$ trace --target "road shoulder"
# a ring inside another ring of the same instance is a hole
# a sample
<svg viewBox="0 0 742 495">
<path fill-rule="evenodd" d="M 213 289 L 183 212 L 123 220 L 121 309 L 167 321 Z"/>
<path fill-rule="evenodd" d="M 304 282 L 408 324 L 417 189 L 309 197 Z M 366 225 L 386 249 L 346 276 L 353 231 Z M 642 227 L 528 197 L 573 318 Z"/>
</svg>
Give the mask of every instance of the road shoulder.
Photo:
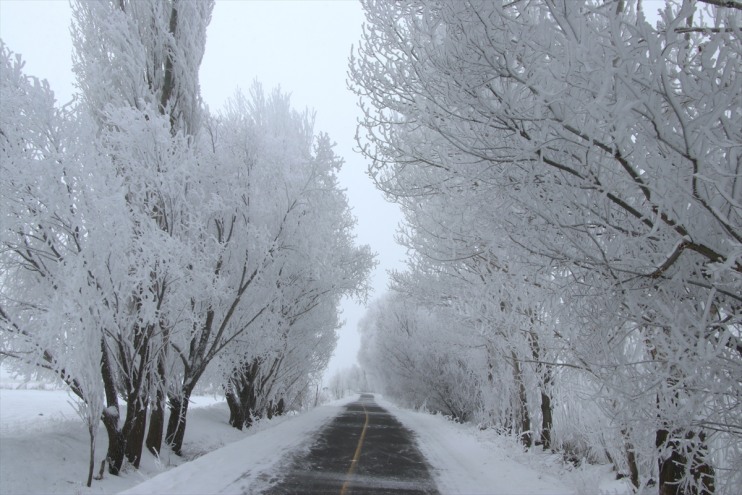
<svg viewBox="0 0 742 495">
<path fill-rule="evenodd" d="M 405 427 L 414 432 L 420 450 L 430 464 L 433 477 L 441 493 L 457 495 L 575 495 L 577 491 L 568 487 L 555 477 L 537 471 L 512 459 L 508 451 L 489 442 L 485 442 L 475 434 L 473 425 L 455 424 L 442 416 L 411 411 L 400 408 L 377 396 L 377 402 L 392 413 Z"/>
</svg>

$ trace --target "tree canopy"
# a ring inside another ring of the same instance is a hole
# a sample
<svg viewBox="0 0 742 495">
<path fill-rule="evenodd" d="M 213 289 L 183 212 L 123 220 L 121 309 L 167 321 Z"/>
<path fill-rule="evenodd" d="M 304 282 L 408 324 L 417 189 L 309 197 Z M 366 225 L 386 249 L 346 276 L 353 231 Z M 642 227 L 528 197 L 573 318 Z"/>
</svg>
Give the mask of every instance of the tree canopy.
<svg viewBox="0 0 742 495">
<path fill-rule="evenodd" d="M 372 162 L 368 170 L 378 187 L 402 207 L 406 220 L 399 239 L 411 252 L 408 271 L 395 275 L 395 301 L 383 300 L 365 325 L 370 344 L 365 360 L 377 369 L 386 388 L 415 403 L 414 389 L 427 386 L 432 370 L 447 370 L 433 384 L 446 401 L 437 401 L 436 409 L 461 417 L 447 402 L 465 405 L 466 414 L 518 433 L 524 443 L 588 445 L 632 477 L 637 490 L 658 479 L 661 493 L 707 493 L 739 486 L 741 452 L 739 384 L 742 368 L 740 306 L 742 294 L 740 144 L 742 140 L 739 4 L 700 1 L 666 2 L 655 24 L 641 1 L 408 1 L 389 3 L 368 0 L 363 38 L 350 63 L 351 78 L 364 113 L 358 132 L 359 147 Z M 408 363 L 387 348 L 389 332 L 405 342 L 404 355 L 434 362 L 411 366 L 419 374 L 406 386 Z M 585 410 L 594 430 L 584 431 Z M 462 383 L 478 392 L 461 395 Z M 401 321 L 388 319 L 401 311 Z"/>
<path fill-rule="evenodd" d="M 108 436 L 109 473 L 118 474 L 125 460 L 138 467 L 144 447 L 159 456 L 163 439 L 175 453 L 181 454 L 190 394 L 204 377 L 229 397 L 247 365 L 254 370 L 249 386 L 253 401 L 240 406 L 244 421 L 232 423 L 240 429 L 253 418 L 303 406 L 335 348 L 340 297 L 366 298 L 374 256 L 367 246 L 356 246 L 353 230 L 355 221 L 336 176 L 342 165 L 327 134 L 315 131 L 313 114 L 292 109 L 289 97 L 277 91 L 268 94 L 255 82 L 247 97 L 238 92 L 220 112 L 209 112 L 201 102 L 198 74 L 214 2 L 146 1 L 73 2 L 74 69 L 80 94 L 72 103 L 59 109 L 48 84 L 24 73 L 22 60 L 2 44 L 0 116 L 0 211 L 0 354 L 19 370 L 50 369 L 77 396 L 92 437 L 101 417 Z"/>
</svg>

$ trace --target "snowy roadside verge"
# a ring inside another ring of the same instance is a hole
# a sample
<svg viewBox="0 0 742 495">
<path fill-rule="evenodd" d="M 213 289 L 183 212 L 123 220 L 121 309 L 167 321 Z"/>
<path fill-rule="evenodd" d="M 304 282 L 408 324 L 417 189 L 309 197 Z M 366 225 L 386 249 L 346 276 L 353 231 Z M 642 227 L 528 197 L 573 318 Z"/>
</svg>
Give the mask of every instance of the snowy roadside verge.
<svg viewBox="0 0 742 495">
<path fill-rule="evenodd" d="M 0 390 L 0 493 L 8 495 L 26 493 L 62 494 L 111 494 L 126 490 L 125 494 L 259 493 L 292 457 L 308 449 L 317 431 L 343 410 L 343 405 L 358 398 L 354 395 L 300 414 L 259 421 L 255 426 L 241 433 L 227 424 L 228 410 L 225 403 L 212 397 L 195 397 L 190 408 L 184 451 L 186 459 L 173 455 L 166 448 L 159 460 L 145 452 L 140 470 L 129 468 L 120 476 L 107 475 L 88 489 L 83 483 L 87 470 L 87 433 L 68 402 L 70 398 L 68 392 L 41 390 Z M 442 495 L 501 495 L 627 495 L 631 493 L 625 480 L 616 481 L 608 466 L 585 466 L 578 468 L 563 463 L 558 455 L 546 453 L 537 448 L 526 452 L 510 438 L 501 437 L 491 430 L 480 431 L 475 425 L 452 423 L 444 417 L 402 409 L 386 401 L 377 394 L 375 400 L 395 415 L 402 424 L 413 432 L 421 451 L 431 465 L 433 476 Z M 105 431 L 101 428 L 98 438 L 96 459 L 100 462 L 106 450 Z"/>
<path fill-rule="evenodd" d="M 218 398 L 203 396 L 192 397 L 184 446 L 184 457 L 177 457 L 165 447 L 159 459 L 144 451 L 139 471 L 127 466 L 120 476 L 112 476 L 105 472 L 103 480 L 94 481 L 90 489 L 84 485 L 88 464 L 88 432 L 70 404 L 71 398 L 68 392 L 61 390 L 18 390 L 0 389 L 0 493 L 7 495 L 34 493 L 62 495 L 87 494 L 111 494 L 126 490 L 179 466 L 190 464 L 189 460 L 228 445 L 253 438 L 258 434 L 296 421 L 303 423 L 307 415 L 314 417 L 323 415 L 332 416 L 337 413 L 342 402 L 320 407 L 305 413 L 258 421 L 254 427 L 241 432 L 228 425 L 229 412 L 225 402 Z M 105 455 L 107 443 L 104 427 L 100 426 L 96 446 L 96 468 Z M 239 453 L 238 457 L 246 466 L 249 461 L 245 454 Z M 283 452 L 278 450 L 270 455 L 279 456 Z M 160 489 L 148 493 L 167 493 Z M 214 489 L 210 489 L 199 493 L 211 493 Z M 195 490 L 180 493 L 195 493 L 200 491 Z"/>
<path fill-rule="evenodd" d="M 217 398 L 206 396 L 193 396 L 184 445 L 185 458 L 177 457 L 165 447 L 159 459 L 144 451 L 139 471 L 126 465 L 120 476 L 111 476 L 106 472 L 103 479 L 94 481 L 91 489 L 85 486 L 88 469 L 88 432 L 72 406 L 73 398 L 65 390 L 18 390 L 0 389 L 0 493 L 6 495 L 34 493 L 63 495 L 70 494 L 112 494 L 132 486 L 203 453 L 220 447 L 232 441 L 244 438 L 245 434 L 227 425 L 228 409 L 225 403 Z M 100 425 L 96 440 L 96 470 L 105 456 L 107 445 L 105 429 Z"/>
<path fill-rule="evenodd" d="M 376 395 L 376 399 L 379 404 L 390 411 L 405 427 L 414 432 L 418 446 L 432 467 L 432 474 L 440 492 L 446 495 L 626 495 L 633 493 L 625 480 L 617 481 L 609 466 L 591 466 L 576 468 L 561 462 L 558 455 L 543 452 L 538 449 L 527 452 L 507 438 L 503 438 L 491 430 L 479 430 L 475 425 L 454 423 L 442 416 L 402 409 Z"/>
<path fill-rule="evenodd" d="M 261 488 L 266 488 L 283 461 L 287 461 L 289 456 L 308 449 L 314 436 L 319 429 L 341 412 L 343 405 L 358 399 L 355 395 L 345 399 L 317 407 L 299 415 L 286 418 L 281 422 L 234 443 L 166 472 L 121 493 L 121 495 L 132 495 L 169 494 L 180 495 L 216 493 L 238 493 L 245 494 L 260 493 Z"/>
</svg>

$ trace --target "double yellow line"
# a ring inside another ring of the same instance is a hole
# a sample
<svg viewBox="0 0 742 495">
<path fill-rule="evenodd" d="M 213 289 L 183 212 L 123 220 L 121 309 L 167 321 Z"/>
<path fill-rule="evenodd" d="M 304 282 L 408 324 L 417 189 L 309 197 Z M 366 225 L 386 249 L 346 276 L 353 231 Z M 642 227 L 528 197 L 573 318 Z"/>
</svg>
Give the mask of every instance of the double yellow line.
<svg viewBox="0 0 742 495">
<path fill-rule="evenodd" d="M 366 433 L 369 422 L 369 416 L 365 405 L 361 404 L 363 408 L 365 416 L 365 420 L 361 434 L 349 469 L 346 475 L 346 480 L 342 486 L 340 493 L 340 495 L 346 495 L 353 477 L 355 471 L 361 454 L 363 442 L 365 438 Z"/>
</svg>

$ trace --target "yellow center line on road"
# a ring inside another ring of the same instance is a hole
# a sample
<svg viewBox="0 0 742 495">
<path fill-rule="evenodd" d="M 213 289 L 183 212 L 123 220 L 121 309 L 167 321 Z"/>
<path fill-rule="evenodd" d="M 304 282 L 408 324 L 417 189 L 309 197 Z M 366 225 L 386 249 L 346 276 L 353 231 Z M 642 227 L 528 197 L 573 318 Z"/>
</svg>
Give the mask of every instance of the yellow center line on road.
<svg viewBox="0 0 742 495">
<path fill-rule="evenodd" d="M 346 475 L 346 480 L 342 486 L 340 493 L 340 495 L 346 495 L 348 490 L 361 454 L 363 443 L 369 422 L 369 417 L 368 412 L 363 404 L 362 405 L 365 416 L 365 420 L 359 441 L 352 460 L 351 465 Z"/>
</svg>

